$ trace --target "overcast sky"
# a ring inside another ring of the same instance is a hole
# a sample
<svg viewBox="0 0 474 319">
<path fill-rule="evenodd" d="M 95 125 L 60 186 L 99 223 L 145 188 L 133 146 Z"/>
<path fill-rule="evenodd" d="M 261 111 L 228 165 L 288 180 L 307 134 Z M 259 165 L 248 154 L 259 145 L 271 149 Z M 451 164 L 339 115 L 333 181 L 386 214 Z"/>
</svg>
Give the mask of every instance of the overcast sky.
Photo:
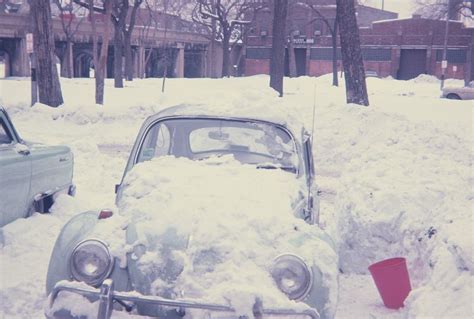
<svg viewBox="0 0 474 319">
<path fill-rule="evenodd" d="M 382 4 L 382 1 L 384 1 L 384 6 L 385 10 L 391 11 L 399 13 L 399 18 L 410 17 L 414 10 L 414 5 L 415 0 L 365 0 L 364 3 L 377 8 L 381 8 Z"/>
</svg>

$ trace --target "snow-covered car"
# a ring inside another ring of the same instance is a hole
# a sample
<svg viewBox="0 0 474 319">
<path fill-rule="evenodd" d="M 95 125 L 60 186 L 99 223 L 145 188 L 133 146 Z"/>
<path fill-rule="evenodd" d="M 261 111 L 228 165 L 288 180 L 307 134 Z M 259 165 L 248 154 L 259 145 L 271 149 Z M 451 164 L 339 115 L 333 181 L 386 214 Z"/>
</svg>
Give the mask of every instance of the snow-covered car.
<svg viewBox="0 0 474 319">
<path fill-rule="evenodd" d="M 468 86 L 462 87 L 447 87 L 443 88 L 441 97 L 444 98 L 460 100 L 465 100 L 474 99 L 474 81 L 471 81 Z"/>
<path fill-rule="evenodd" d="M 218 112 L 208 107 L 183 105 L 167 109 L 148 118 L 143 124 L 133 147 L 120 184 L 116 186 L 116 209 L 86 212 L 73 217 L 63 228 L 57 240 L 50 260 L 46 286 L 49 297 L 45 312 L 48 318 L 108 318 L 125 314 L 166 318 L 251 318 L 334 318 L 338 296 L 338 260 L 333 241 L 318 225 L 319 211 L 310 135 L 302 126 L 263 109 L 256 109 L 252 116 Z"/>
<path fill-rule="evenodd" d="M 73 195 L 75 188 L 72 182 L 73 172 L 73 154 L 68 146 L 48 146 L 37 143 L 27 142 L 20 138 L 4 108 L 0 107 L 0 227 L 17 219 L 28 216 L 33 212 L 47 212 L 53 203 L 56 194 L 63 192 Z"/>
</svg>

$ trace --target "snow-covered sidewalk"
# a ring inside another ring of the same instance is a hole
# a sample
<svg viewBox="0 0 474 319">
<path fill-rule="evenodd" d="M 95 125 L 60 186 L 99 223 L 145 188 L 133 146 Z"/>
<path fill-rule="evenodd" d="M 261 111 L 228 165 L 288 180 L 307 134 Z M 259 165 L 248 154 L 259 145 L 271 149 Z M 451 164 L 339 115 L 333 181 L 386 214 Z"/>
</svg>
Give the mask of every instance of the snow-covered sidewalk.
<svg viewBox="0 0 474 319">
<path fill-rule="evenodd" d="M 257 76 L 246 78 L 219 79 L 169 79 L 165 95 L 160 92 L 161 81 L 156 79 L 138 80 L 128 83 L 126 89 L 114 89 L 111 82 L 107 82 L 105 107 L 99 107 L 93 104 L 93 81 L 88 79 L 61 79 L 66 103 L 62 108 L 53 109 L 40 105 L 29 108 L 29 80 L 16 78 L 0 80 L 0 102 L 9 112 L 20 134 L 24 139 L 53 144 L 68 144 L 75 154 L 75 182 L 78 186 L 76 198 L 60 197 L 50 215 L 34 215 L 31 219 L 15 221 L 3 228 L 3 245 L 0 249 L 0 318 L 40 318 L 46 298 L 44 284 L 51 249 L 62 225 L 73 215 L 87 209 L 97 209 L 114 206 L 114 184 L 119 182 L 125 165 L 127 150 L 133 142 L 140 126 L 146 117 L 168 106 L 184 103 L 203 103 L 218 107 L 222 104 L 243 108 L 257 104 L 268 105 L 269 113 L 274 103 L 282 103 L 311 128 L 313 101 L 316 100 L 314 147 L 318 183 L 323 193 L 321 222 L 340 244 L 341 269 L 345 273 L 341 276 L 340 297 L 337 318 L 474 317 L 472 305 L 474 269 L 473 256 L 473 177 L 472 172 L 473 122 L 472 101 L 455 101 L 439 99 L 439 82 L 425 75 L 410 81 L 369 78 L 368 85 L 371 104 L 369 108 L 345 105 L 344 89 L 330 86 L 330 77 L 287 79 L 285 83 L 286 96 L 281 100 L 267 87 L 268 76 Z M 366 268 L 371 262 L 399 255 L 407 258 L 414 289 L 403 309 L 395 311 L 384 308 Z"/>
</svg>

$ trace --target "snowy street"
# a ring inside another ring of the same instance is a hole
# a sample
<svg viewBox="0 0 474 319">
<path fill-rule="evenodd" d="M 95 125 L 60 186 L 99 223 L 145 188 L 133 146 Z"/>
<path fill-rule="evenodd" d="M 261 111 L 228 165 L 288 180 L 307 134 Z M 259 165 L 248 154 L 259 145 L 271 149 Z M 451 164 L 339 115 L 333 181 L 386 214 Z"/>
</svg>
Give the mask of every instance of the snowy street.
<svg viewBox="0 0 474 319">
<path fill-rule="evenodd" d="M 130 149 L 144 120 L 149 116 L 167 107 L 180 104 L 202 104 L 217 108 L 226 107 L 249 109 L 256 105 L 267 107 L 270 114 L 273 105 L 284 106 L 310 130 L 314 126 L 313 152 L 315 159 L 316 179 L 321 195 L 321 224 L 335 240 L 339 248 L 340 287 L 336 318 L 413 318 L 418 317 L 473 318 L 474 246 L 472 151 L 473 147 L 473 102 L 440 99 L 439 82 L 435 77 L 422 75 L 410 81 L 373 78 L 367 79 L 370 104 L 368 108 L 346 104 L 344 87 L 331 87 L 331 76 L 285 79 L 285 96 L 281 99 L 269 88 L 267 76 L 220 79 L 167 79 L 166 93 L 161 93 L 161 79 L 127 81 L 124 89 L 114 89 L 111 81 L 106 81 L 105 106 L 94 105 L 94 83 L 92 79 L 61 79 L 66 104 L 57 109 L 38 104 L 29 108 L 30 83 L 27 78 L 0 79 L 0 103 L 8 112 L 21 137 L 28 141 L 68 145 L 74 153 L 74 179 L 77 189 L 76 197 L 61 195 L 53 206 L 51 214 L 35 214 L 30 218 L 17 220 L 0 229 L 0 318 L 42 318 L 45 300 L 45 281 L 51 252 L 61 227 L 75 214 L 88 210 L 114 209 L 114 185 L 120 182 Z M 390 310 L 384 307 L 367 268 L 373 262 L 396 256 L 406 257 L 413 290 L 401 310 Z M 461 86 L 463 82 L 450 80 L 446 84 Z M 313 102 L 315 100 L 315 118 L 312 124 Z"/>
</svg>

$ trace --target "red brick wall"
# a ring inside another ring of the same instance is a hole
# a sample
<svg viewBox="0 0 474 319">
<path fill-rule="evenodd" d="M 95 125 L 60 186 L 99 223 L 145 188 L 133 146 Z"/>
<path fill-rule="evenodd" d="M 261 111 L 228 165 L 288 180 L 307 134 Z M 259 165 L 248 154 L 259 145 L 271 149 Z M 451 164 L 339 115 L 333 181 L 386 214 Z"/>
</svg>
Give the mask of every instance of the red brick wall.
<svg viewBox="0 0 474 319">
<path fill-rule="evenodd" d="M 464 79 L 464 74 L 465 70 L 464 69 L 464 64 L 457 64 L 449 63 L 447 68 L 445 77 L 447 78 Z M 437 62 L 434 69 L 433 70 L 432 74 L 440 78 L 442 73 L 441 64 L 441 62 Z M 456 72 L 454 72 L 453 67 L 454 66 L 458 67 L 457 68 Z"/>
<path fill-rule="evenodd" d="M 365 70 L 375 71 L 381 77 L 396 76 L 392 63 L 388 61 L 381 62 L 375 61 L 364 61 Z M 308 64 L 307 75 L 310 76 L 320 76 L 325 74 L 332 73 L 332 61 L 310 60 Z M 247 59 L 245 67 L 245 75 L 248 76 L 260 74 L 269 74 L 269 60 L 253 60 Z M 446 78 L 464 79 L 464 64 L 449 64 L 446 74 Z M 430 63 L 431 67 L 428 69 L 428 73 L 441 78 L 441 63 L 436 61 Z M 341 67 L 341 63 L 339 60 L 338 70 L 340 73 Z M 453 66 L 458 67 L 455 73 L 453 69 Z"/>
<path fill-rule="evenodd" d="M 245 62 L 245 75 L 248 76 L 260 74 L 269 74 L 270 66 L 270 61 L 268 60 L 264 60 L 246 59 Z"/>
<path fill-rule="evenodd" d="M 381 77 L 394 76 L 391 72 L 391 62 L 389 61 L 382 61 L 384 62 L 378 61 L 368 61 L 364 62 L 365 71 L 373 71 L 377 72 L 378 76 Z"/>
<path fill-rule="evenodd" d="M 309 66 L 308 75 L 313 76 L 318 76 L 330 73 L 332 73 L 332 61 L 310 60 Z M 368 61 L 364 62 L 365 70 L 375 71 L 378 75 L 382 77 L 386 77 L 391 75 L 391 62 L 389 61 L 380 62 L 376 61 Z M 341 69 L 341 63 L 339 60 L 338 71 L 342 70 Z"/>
<path fill-rule="evenodd" d="M 310 60 L 309 64 L 309 68 L 307 74 L 310 76 L 318 76 L 330 73 L 332 73 L 332 61 L 314 60 Z M 339 69 L 340 71 L 340 66 Z"/>
</svg>

